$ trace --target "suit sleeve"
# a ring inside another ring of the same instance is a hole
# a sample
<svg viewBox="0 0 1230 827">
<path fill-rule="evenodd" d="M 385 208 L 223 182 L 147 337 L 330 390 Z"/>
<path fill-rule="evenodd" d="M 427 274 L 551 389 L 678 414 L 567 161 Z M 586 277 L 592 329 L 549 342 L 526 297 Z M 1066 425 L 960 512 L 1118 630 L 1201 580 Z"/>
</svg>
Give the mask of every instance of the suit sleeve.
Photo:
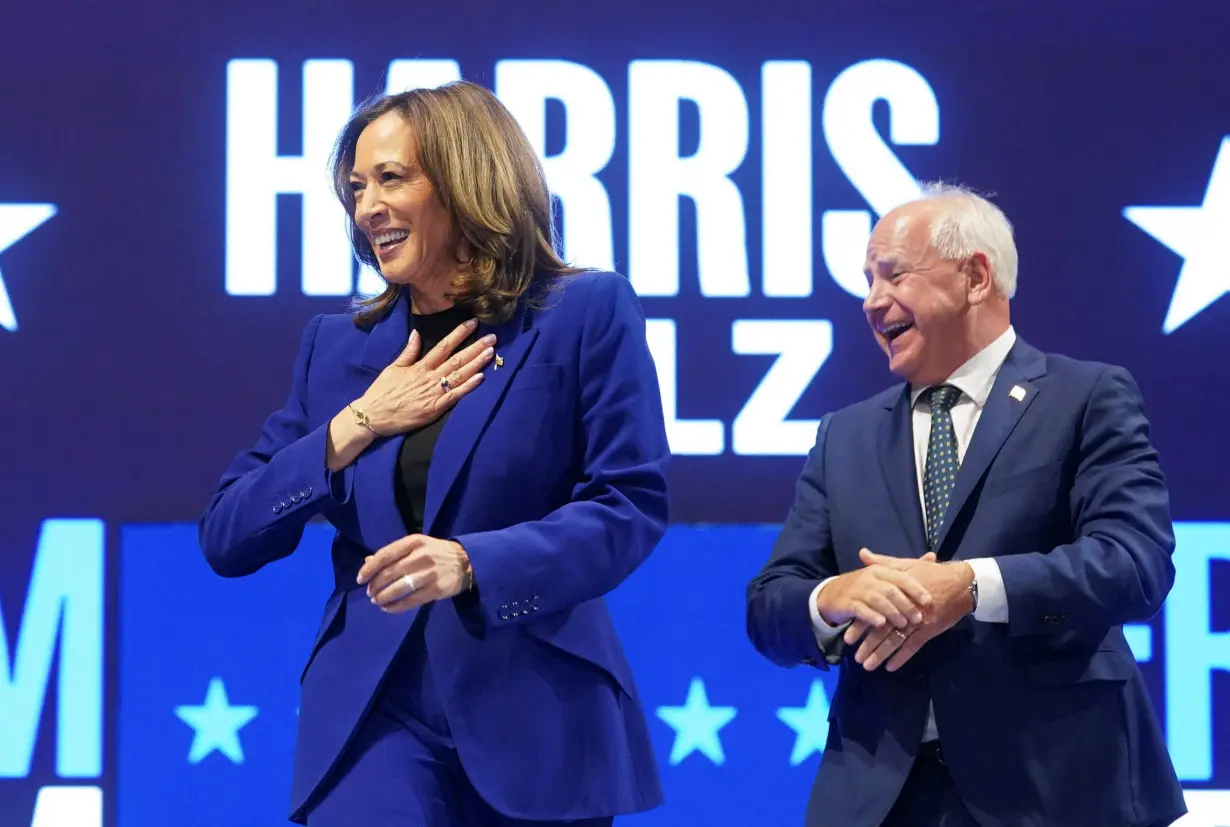
<svg viewBox="0 0 1230 827">
<path fill-rule="evenodd" d="M 282 408 L 265 419 L 257 445 L 239 454 L 223 474 L 217 490 L 199 522 L 197 531 L 202 552 L 212 569 L 224 578 L 248 575 L 273 561 L 290 555 L 298 545 L 307 522 L 327 505 L 345 502 L 351 497 L 353 465 L 336 474 L 328 471 L 326 464 L 328 422 L 309 430 L 306 406 L 307 381 L 315 338 L 321 320 L 319 315 L 306 326 L 294 364 L 290 394 Z"/>
<path fill-rule="evenodd" d="M 816 442 L 809 454 L 796 484 L 794 501 L 768 561 L 748 586 L 746 618 L 748 635 L 755 648 L 770 661 L 783 666 L 795 666 L 801 663 L 825 668 L 839 661 L 845 645 L 840 637 L 833 638 L 823 651 L 817 641 L 817 627 L 813 621 L 812 596 L 821 582 L 840 573 L 832 545 L 825 481 L 825 446 L 831 416 L 824 416 L 819 427 Z"/>
<path fill-rule="evenodd" d="M 515 625 L 595 599 L 613 590 L 646 559 L 664 534 L 668 520 L 666 471 L 670 456 L 656 370 L 647 346 L 644 317 L 637 296 L 625 277 L 614 275 L 594 278 L 589 287 L 578 356 L 580 454 L 576 464 L 581 471 L 569 502 L 540 520 L 521 523 L 497 530 L 453 536 L 466 549 L 471 561 L 480 610 L 487 627 Z"/>
<path fill-rule="evenodd" d="M 1130 374 L 1122 368 L 1107 368 L 1096 381 L 1081 424 L 1078 464 L 1070 499 L 1076 540 L 1048 551 L 998 557 L 1009 608 L 1009 631 L 1013 636 L 1081 630 L 1102 630 L 1117 625 L 1148 620 L 1160 609 L 1173 583 L 1175 571 L 1172 558 L 1175 544 L 1166 485 L 1149 432 L 1140 392 Z"/>
</svg>

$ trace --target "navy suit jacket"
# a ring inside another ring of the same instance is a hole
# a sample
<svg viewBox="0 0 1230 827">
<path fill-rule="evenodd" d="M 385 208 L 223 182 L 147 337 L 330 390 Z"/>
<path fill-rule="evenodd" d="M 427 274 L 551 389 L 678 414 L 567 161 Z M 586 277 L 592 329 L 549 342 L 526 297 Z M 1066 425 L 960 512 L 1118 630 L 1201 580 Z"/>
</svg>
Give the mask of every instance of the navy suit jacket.
<svg viewBox="0 0 1230 827">
<path fill-rule="evenodd" d="M 541 820 L 606 816 L 652 808 L 663 798 L 641 701 L 603 598 L 646 559 L 665 531 L 668 516 L 665 474 L 669 453 L 655 368 L 647 347 L 642 309 L 628 281 L 618 274 L 591 272 L 564 279 L 533 309 L 523 301 L 509 322 L 477 333 L 496 333 L 503 367 L 489 365 L 478 388 L 458 403 L 442 431 L 430 466 L 423 533 L 460 542 L 471 559 L 477 590 L 406 614 L 386 614 L 371 604 L 354 579 L 365 555 L 408 534 L 394 499 L 394 477 L 401 438 L 377 439 L 350 467 L 333 474 L 325 468 L 329 419 L 360 395 L 405 346 L 411 326 L 405 293 L 388 315 L 364 331 L 347 314 L 318 316 L 307 325 L 295 364 L 290 398 L 265 423 L 259 441 L 229 466 L 198 528 L 202 550 L 211 567 L 222 576 L 243 576 L 295 551 L 307 520 L 320 514 L 338 529 L 332 551 L 336 588 L 327 603 L 302 682 L 291 818 L 302 822 L 316 792 L 369 709 L 384 675 L 418 612 L 426 612 L 426 649 L 459 757 L 473 785 L 494 808 L 515 817 Z"/>
<path fill-rule="evenodd" d="M 770 560 L 748 588 L 747 623 L 751 641 L 764 656 L 781 666 L 842 664 L 831 709 L 829 736 L 808 808 L 808 826 L 875 827 L 888 814 L 911 768 L 932 700 L 938 732 L 954 783 L 972 813 L 983 826 L 1167 824 L 1186 810 L 1152 704 L 1120 625 L 1147 620 L 1159 610 L 1173 582 L 1173 536 L 1166 488 L 1137 386 L 1124 369 L 1041 353 L 1018 339 L 999 373 L 965 455 L 936 550 L 941 560 L 994 556 L 1002 573 L 1010 615 L 1007 624 L 979 622 L 968 616 L 929 643 L 899 672 L 865 671 L 840 641 L 826 654 L 817 645 L 809 613 L 810 594 L 820 580 L 861 567 L 857 551 L 865 546 L 882 554 L 916 558 L 927 550 L 919 499 L 908 386 L 902 385 L 824 418 L 797 484 L 795 499 Z"/>
</svg>

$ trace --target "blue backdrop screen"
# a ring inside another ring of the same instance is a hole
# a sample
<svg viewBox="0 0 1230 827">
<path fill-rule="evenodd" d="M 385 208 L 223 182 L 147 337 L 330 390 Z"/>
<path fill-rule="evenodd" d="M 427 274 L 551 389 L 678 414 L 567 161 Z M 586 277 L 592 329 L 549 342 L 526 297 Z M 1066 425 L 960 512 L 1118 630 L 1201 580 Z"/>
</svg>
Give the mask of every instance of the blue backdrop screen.
<svg viewBox="0 0 1230 827">
<path fill-rule="evenodd" d="M 0 824 L 282 824 L 293 740 L 298 675 L 327 590 L 326 529 L 313 526 L 298 554 L 245 581 L 218 581 L 201 561 L 193 527 L 229 457 L 255 439 L 261 420 L 284 399 L 299 332 L 313 313 L 338 311 L 377 283 L 351 259 L 325 167 L 331 141 L 358 99 L 462 76 L 491 86 L 516 115 L 545 161 L 567 259 L 626 273 L 643 300 L 674 453 L 671 533 L 647 565 L 610 598 L 649 708 L 670 804 L 640 824 L 787 824 L 799 818 L 820 752 L 834 674 L 778 670 L 755 656 L 743 635 L 743 588 L 766 557 L 821 414 L 873 394 L 892 381 L 861 315 L 863 249 L 872 221 L 931 179 L 957 180 L 992 194 L 1015 224 L 1022 265 L 1013 323 L 1039 348 L 1126 365 L 1142 386 L 1179 524 L 1178 581 L 1163 613 L 1130 633 L 1198 823 L 1213 825 L 1230 802 L 1230 514 L 1223 474 L 1230 406 L 1225 380 L 1230 280 L 1223 243 L 1230 226 L 1230 16 L 1219 2 L 1036 4 L 1017 12 L 974 2 L 831 4 L 639 3 L 618 5 L 450 3 L 410 10 L 359 0 L 328 11 L 290 3 L 160 4 L 126 0 L 86 8 L 53 2 L 0 13 L 0 434 Z"/>
</svg>

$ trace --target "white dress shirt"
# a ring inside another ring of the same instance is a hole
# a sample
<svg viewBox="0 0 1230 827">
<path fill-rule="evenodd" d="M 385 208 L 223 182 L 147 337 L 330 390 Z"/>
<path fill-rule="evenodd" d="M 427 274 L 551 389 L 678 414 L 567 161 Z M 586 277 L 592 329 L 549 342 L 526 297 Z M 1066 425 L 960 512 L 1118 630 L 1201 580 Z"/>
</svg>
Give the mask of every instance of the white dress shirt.
<svg viewBox="0 0 1230 827">
<path fill-rule="evenodd" d="M 955 371 L 945 382 L 958 388 L 962 393 L 950 412 L 957 444 L 958 462 L 962 461 L 998 373 L 1016 340 L 1015 330 L 1010 326 L 1003 334 Z M 978 583 L 979 603 L 973 616 L 976 621 L 1008 623 L 1008 607 L 1001 573 L 995 558 L 966 559 Z M 911 387 L 912 424 L 917 482 L 920 502 L 925 513 L 923 486 L 926 457 L 930 438 L 931 412 L 928 401 L 919 399 L 928 387 Z M 816 601 L 821 589 L 834 578 L 828 578 L 820 583 L 811 594 L 810 611 L 818 642 L 822 648 L 844 632 L 845 627 L 832 627 L 820 616 Z M 929 712 L 923 741 L 936 740 L 938 736 L 932 708 Z"/>
</svg>

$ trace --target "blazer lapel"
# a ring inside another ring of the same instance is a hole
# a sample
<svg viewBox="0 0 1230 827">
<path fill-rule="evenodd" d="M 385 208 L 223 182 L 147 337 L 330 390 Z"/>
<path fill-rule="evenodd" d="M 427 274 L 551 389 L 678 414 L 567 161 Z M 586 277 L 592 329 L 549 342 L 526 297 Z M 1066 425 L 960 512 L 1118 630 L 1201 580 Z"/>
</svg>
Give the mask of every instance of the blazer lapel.
<svg viewBox="0 0 1230 827">
<path fill-rule="evenodd" d="M 504 363 L 496 370 L 494 360 L 483 370 L 483 379 L 478 388 L 458 402 L 441 432 L 433 454 L 428 474 L 428 485 L 424 518 L 424 533 L 435 537 L 436 522 L 445 501 L 462 469 L 537 337 L 538 329 L 528 327 L 532 319 L 522 301 L 512 319 L 499 326 L 480 325 L 476 335 L 480 338 L 492 332 L 496 337 L 495 351 Z"/>
<path fill-rule="evenodd" d="M 925 552 L 926 544 L 923 519 L 917 483 L 913 436 L 912 414 L 908 385 L 905 385 L 893 405 L 888 405 L 879 441 L 881 467 L 900 525 L 910 544 L 910 556 L 919 557 Z M 891 550 L 876 550 L 881 553 L 892 554 Z"/>
<path fill-rule="evenodd" d="M 1018 339 L 998 374 L 960 466 L 955 486 L 935 548 L 937 554 L 942 560 L 946 556 L 941 552 L 950 529 L 967 503 L 972 493 L 1036 396 L 1038 391 L 1032 381 L 1045 374 L 1045 357 L 1038 351 Z"/>
<path fill-rule="evenodd" d="M 357 463 L 354 478 L 355 498 L 364 547 L 375 551 L 407 534 L 406 524 L 393 504 L 394 481 L 399 453 L 404 437 L 399 435 L 376 439 Z M 411 323 L 408 293 L 403 288 L 392 308 L 367 331 L 367 337 L 355 368 L 358 374 L 356 392 L 361 393 L 371 382 L 373 377 L 393 362 L 407 345 Z"/>
<path fill-rule="evenodd" d="M 396 302 L 386 315 L 375 323 L 368 335 L 359 364 L 362 370 L 375 373 L 381 372 L 397 358 L 407 345 L 411 327 L 411 316 L 407 291 L 402 288 Z"/>
</svg>

